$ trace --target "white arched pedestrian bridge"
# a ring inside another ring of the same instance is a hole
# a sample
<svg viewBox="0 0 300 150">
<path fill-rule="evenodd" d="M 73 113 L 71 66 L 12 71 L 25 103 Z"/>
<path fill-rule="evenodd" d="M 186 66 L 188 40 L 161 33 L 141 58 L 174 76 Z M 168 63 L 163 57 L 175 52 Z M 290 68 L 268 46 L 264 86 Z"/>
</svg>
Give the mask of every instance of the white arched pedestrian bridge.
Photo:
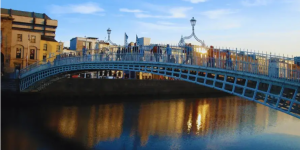
<svg viewBox="0 0 300 150">
<path fill-rule="evenodd" d="M 270 107 L 294 116 L 300 118 L 300 70 L 295 67 L 293 58 L 285 58 L 272 55 L 252 53 L 235 50 L 211 49 L 204 53 L 195 47 L 193 52 L 187 55 L 184 51 L 185 47 L 172 47 L 173 50 L 170 58 L 165 52 L 165 47 L 161 46 L 161 53 L 153 53 L 151 50 L 154 46 L 147 46 L 145 47 L 139 47 L 139 51 L 121 51 L 117 51 L 117 47 L 111 49 L 105 53 L 98 50 L 90 50 L 91 54 L 80 56 L 61 57 L 49 58 L 41 62 L 37 62 L 20 71 L 20 91 L 24 91 L 39 81 L 66 72 L 74 71 L 106 69 L 107 70 L 120 70 L 127 71 L 145 72 L 174 78 L 216 89 L 239 96 L 244 98 Z"/>
</svg>

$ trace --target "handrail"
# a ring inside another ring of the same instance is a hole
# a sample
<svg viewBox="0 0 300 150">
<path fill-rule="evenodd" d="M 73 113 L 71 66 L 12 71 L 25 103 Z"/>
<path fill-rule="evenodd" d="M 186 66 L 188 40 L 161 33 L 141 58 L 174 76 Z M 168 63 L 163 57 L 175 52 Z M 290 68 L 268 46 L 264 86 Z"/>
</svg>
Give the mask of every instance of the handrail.
<svg viewBox="0 0 300 150">
<path fill-rule="evenodd" d="M 233 55 L 229 57 L 210 57 L 206 54 L 204 55 L 196 53 L 191 53 L 187 55 L 180 47 L 178 51 L 172 51 L 172 56 L 166 54 L 164 49 L 161 53 L 154 53 L 148 50 L 142 52 L 114 53 L 97 53 L 93 55 L 86 55 L 66 57 L 53 57 L 43 61 L 31 65 L 26 68 L 21 70 L 21 78 L 33 73 L 46 69 L 53 67 L 72 64 L 85 63 L 110 62 L 118 61 L 119 62 L 153 62 L 182 64 L 186 64 L 196 66 L 200 66 L 210 68 L 214 68 L 230 70 L 241 72 L 249 73 L 277 79 L 291 81 L 296 82 L 300 82 L 300 72 L 299 68 L 293 69 L 292 66 L 285 62 L 274 62 L 276 63 L 260 60 L 250 59 L 249 57 Z"/>
</svg>

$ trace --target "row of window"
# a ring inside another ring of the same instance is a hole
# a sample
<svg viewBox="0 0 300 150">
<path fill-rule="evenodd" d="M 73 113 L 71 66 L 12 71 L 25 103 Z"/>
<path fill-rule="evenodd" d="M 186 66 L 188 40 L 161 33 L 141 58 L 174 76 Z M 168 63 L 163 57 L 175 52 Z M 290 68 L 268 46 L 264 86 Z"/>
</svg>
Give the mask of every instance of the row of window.
<svg viewBox="0 0 300 150">
<path fill-rule="evenodd" d="M 16 58 L 21 58 L 22 48 L 16 48 Z M 30 49 L 30 52 L 29 59 L 34 59 L 35 57 L 35 49 Z"/>
<path fill-rule="evenodd" d="M 57 45 L 56 48 L 56 52 L 60 52 L 60 50 L 61 46 L 59 45 Z M 44 44 L 43 46 L 43 50 L 46 51 L 47 51 L 47 44 Z"/>
<path fill-rule="evenodd" d="M 16 48 L 16 58 L 21 58 L 22 48 Z M 34 59 L 35 57 L 35 51 L 37 50 L 33 49 L 30 49 L 30 54 L 29 59 Z M 44 44 L 44 51 L 47 51 L 47 44 Z M 60 47 L 58 44 L 56 51 L 57 52 L 59 52 L 60 48 Z M 47 56 L 43 56 L 43 60 L 44 58 L 45 57 Z M 46 50 L 45 48 L 46 46 Z"/>
<path fill-rule="evenodd" d="M 34 35 L 30 35 L 32 36 L 28 35 L 28 40 L 32 43 L 36 43 L 36 36 Z M 22 34 L 17 34 L 17 41 L 22 42 L 23 38 L 22 39 Z"/>
</svg>

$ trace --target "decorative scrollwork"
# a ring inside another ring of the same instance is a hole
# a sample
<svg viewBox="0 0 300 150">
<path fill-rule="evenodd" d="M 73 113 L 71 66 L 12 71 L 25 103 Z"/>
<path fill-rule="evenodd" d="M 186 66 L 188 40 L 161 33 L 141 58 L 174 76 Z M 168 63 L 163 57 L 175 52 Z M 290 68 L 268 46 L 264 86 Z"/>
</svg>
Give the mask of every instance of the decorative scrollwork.
<svg viewBox="0 0 300 150">
<path fill-rule="evenodd" d="M 109 44 L 116 46 L 118 45 L 114 43 L 109 39 L 108 38 L 107 43 L 111 43 Z"/>
</svg>

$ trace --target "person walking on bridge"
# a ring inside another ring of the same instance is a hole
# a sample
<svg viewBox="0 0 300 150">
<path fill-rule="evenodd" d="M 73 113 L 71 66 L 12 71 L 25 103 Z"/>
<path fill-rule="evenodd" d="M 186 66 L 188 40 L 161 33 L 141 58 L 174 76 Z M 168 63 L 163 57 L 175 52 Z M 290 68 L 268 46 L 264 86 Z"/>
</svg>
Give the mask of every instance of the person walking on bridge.
<svg viewBox="0 0 300 150">
<path fill-rule="evenodd" d="M 100 61 L 102 61 L 104 54 L 104 50 L 101 50 L 100 53 Z"/>
<path fill-rule="evenodd" d="M 164 53 L 167 53 L 167 62 L 170 62 L 172 53 L 172 49 L 170 47 L 168 43 L 167 45 L 166 52 Z"/>
<path fill-rule="evenodd" d="M 117 61 L 121 61 L 121 57 L 120 59 L 121 55 L 120 57 L 121 53 L 121 47 L 119 45 L 117 52 L 116 57 L 117 55 L 116 60 Z"/>
<path fill-rule="evenodd" d="M 154 55 L 156 62 L 159 62 L 161 60 L 159 59 L 161 56 L 161 50 L 159 46 L 157 45 L 155 45 L 152 50 L 151 50 Z"/>
<path fill-rule="evenodd" d="M 183 64 L 187 64 L 189 59 L 190 59 L 191 65 L 193 64 L 192 51 L 192 45 L 190 44 L 186 44 L 185 51 L 186 55 L 186 59 L 183 63 Z"/>
<path fill-rule="evenodd" d="M 144 55 L 144 47 L 142 46 L 138 49 L 139 51 L 138 50 L 139 56 L 139 61 L 143 61 Z"/>
<path fill-rule="evenodd" d="M 121 58 L 123 62 L 125 59 L 125 47 L 122 47 L 121 54 Z"/>
<path fill-rule="evenodd" d="M 134 61 L 135 61 L 139 60 L 137 59 L 138 57 L 138 53 L 139 49 L 136 43 L 135 42 L 132 53 L 133 55 Z"/>
</svg>

